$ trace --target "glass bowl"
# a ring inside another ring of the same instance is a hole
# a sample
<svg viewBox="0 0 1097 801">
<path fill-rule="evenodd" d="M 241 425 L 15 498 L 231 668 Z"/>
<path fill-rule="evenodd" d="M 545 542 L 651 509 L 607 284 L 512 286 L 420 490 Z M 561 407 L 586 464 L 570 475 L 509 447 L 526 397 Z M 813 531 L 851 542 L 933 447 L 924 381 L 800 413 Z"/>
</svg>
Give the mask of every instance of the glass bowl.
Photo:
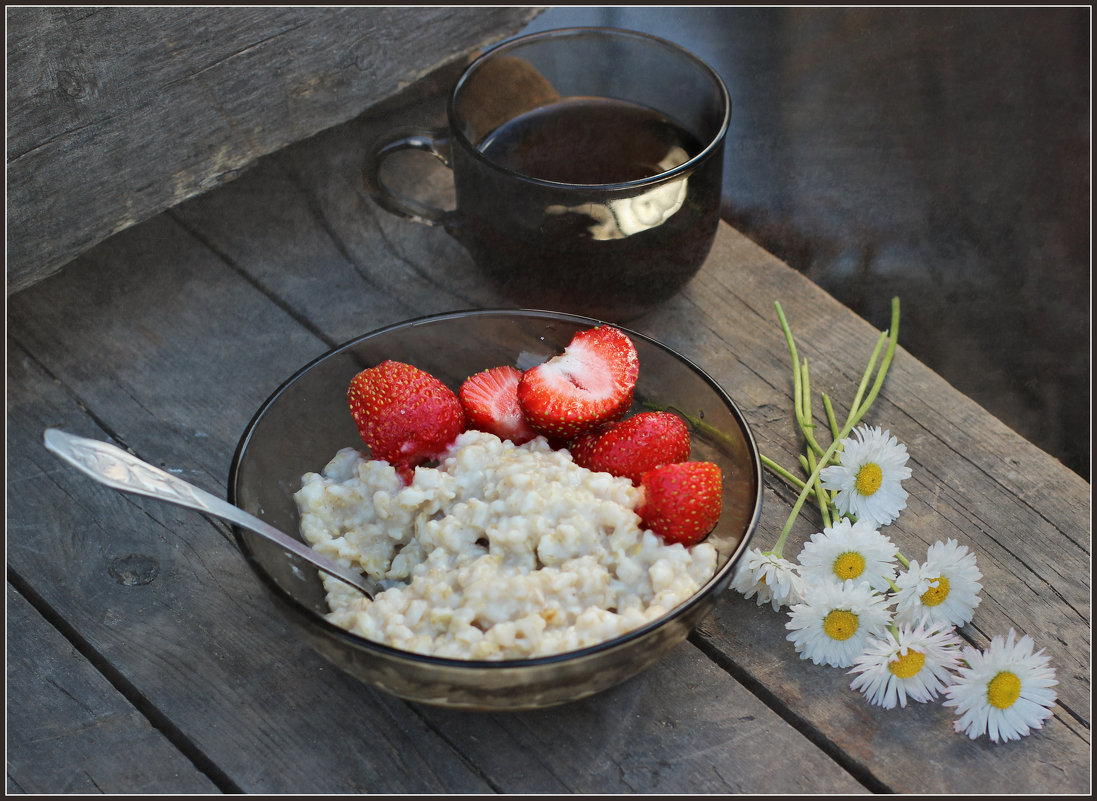
<svg viewBox="0 0 1097 801">
<path fill-rule="evenodd" d="M 300 636 L 337 667 L 377 688 L 404 699 L 432 705 L 477 710 L 511 710 L 541 708 L 585 697 L 618 684 L 648 667 L 687 637 L 726 589 L 759 521 L 762 495 L 761 462 L 757 446 L 740 410 L 717 384 L 692 362 L 648 337 L 621 326 L 636 344 L 640 367 L 632 413 L 669 405 L 710 425 L 724 437 L 692 429 L 693 459 L 717 461 L 724 476 L 723 510 L 718 526 L 707 537 L 719 552 L 716 573 L 695 595 L 654 622 L 598 645 L 556 655 L 518 660 L 478 661 L 434 657 L 403 651 L 365 639 L 327 622 L 325 592 L 316 569 L 275 544 L 244 529 L 233 529 L 238 545 L 280 611 Z M 299 516 L 293 497 L 305 472 L 318 472 L 343 446 L 365 449 L 346 405 L 346 389 L 353 375 L 386 359 L 408 362 L 438 377 L 456 391 L 465 378 L 485 368 L 508 363 L 524 370 L 563 351 L 574 333 L 600 323 L 581 316 L 531 310 L 484 310 L 434 315 L 383 328 L 346 343 L 306 365 L 279 387 L 257 412 L 240 438 L 229 475 L 229 501 L 288 533 L 299 536 Z"/>
</svg>

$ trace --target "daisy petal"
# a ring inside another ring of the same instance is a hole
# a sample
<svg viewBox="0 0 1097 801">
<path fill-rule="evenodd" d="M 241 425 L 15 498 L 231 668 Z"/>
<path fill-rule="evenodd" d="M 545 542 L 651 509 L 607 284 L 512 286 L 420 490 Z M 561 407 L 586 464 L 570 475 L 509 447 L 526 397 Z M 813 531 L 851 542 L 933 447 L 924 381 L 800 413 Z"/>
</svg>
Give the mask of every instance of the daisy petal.
<svg viewBox="0 0 1097 801">
<path fill-rule="evenodd" d="M 841 441 L 840 464 L 826 467 L 819 473 L 823 488 L 838 491 L 833 501 L 840 514 L 870 521 L 877 526 L 886 525 L 894 521 L 905 507 L 908 494 L 901 486 L 901 481 L 911 476 L 911 469 L 905 465 L 909 457 L 905 445 L 900 444 L 888 431 L 875 427 L 859 426 L 853 432 L 854 436 Z"/>
<path fill-rule="evenodd" d="M 848 668 L 863 650 L 869 637 L 884 637 L 891 615 L 886 597 L 876 593 L 864 582 L 846 581 L 838 585 L 827 583 L 808 585 L 804 602 L 792 605 L 786 627 L 790 632 L 787 636 L 803 659 L 811 659 L 814 663 Z"/>
<path fill-rule="evenodd" d="M 896 557 L 898 550 L 891 540 L 879 532 L 871 522 L 863 520 L 853 523 L 847 518 L 843 518 L 830 527 L 813 535 L 804 545 L 798 557 L 801 567 L 800 571 L 805 581 L 839 583 L 845 580 L 866 581 L 878 592 L 887 592 L 896 576 Z"/>
<path fill-rule="evenodd" d="M 1033 653 L 1034 642 L 1026 635 L 1017 642 L 1015 631 L 1011 628 L 1007 637 L 996 635 L 984 652 L 967 646 L 963 650 L 964 665 L 959 668 L 954 683 L 946 688 L 944 706 L 955 707 L 957 716 L 953 729 L 975 739 L 985 733 L 994 742 L 1018 739 L 1039 728 L 1051 717 L 1056 695 L 1052 689 L 1058 682 L 1043 649 Z"/>
</svg>

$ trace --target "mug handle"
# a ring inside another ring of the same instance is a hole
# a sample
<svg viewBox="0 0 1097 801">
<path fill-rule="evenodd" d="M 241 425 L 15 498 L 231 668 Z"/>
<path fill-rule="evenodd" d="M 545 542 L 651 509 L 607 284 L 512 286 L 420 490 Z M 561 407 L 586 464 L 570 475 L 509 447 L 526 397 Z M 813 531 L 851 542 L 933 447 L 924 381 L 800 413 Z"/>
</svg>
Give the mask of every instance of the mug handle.
<svg viewBox="0 0 1097 801">
<path fill-rule="evenodd" d="M 421 129 L 417 128 L 394 132 L 376 143 L 367 154 L 363 174 L 365 189 L 374 202 L 389 212 L 424 224 L 450 226 L 452 213 L 426 204 L 395 192 L 380 178 L 380 171 L 384 160 L 395 152 L 406 150 L 417 150 L 426 152 L 437 158 L 448 168 L 452 170 L 451 157 L 451 140 L 449 131 L 445 129 Z"/>
</svg>

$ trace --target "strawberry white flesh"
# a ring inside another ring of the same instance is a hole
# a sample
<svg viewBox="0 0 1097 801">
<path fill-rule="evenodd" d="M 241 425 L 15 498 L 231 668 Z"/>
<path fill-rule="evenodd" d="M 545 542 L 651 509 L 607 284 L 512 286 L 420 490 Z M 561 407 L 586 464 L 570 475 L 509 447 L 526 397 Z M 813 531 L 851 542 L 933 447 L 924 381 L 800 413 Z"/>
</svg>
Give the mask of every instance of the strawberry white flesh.
<svg viewBox="0 0 1097 801">
<path fill-rule="evenodd" d="M 626 413 L 631 405 L 639 370 L 638 356 L 634 344 L 622 331 L 610 326 L 599 326 L 592 329 L 578 332 L 563 352 L 525 372 L 518 388 L 518 399 L 526 418 L 534 429 L 551 438 L 570 440 L 608 421 L 617 419 Z"/>
<path fill-rule="evenodd" d="M 516 368 L 507 364 L 482 371 L 466 379 L 458 393 L 469 427 L 490 433 L 519 445 L 534 439 L 538 434 L 528 423 L 518 402 L 517 389 L 523 373 Z"/>
</svg>

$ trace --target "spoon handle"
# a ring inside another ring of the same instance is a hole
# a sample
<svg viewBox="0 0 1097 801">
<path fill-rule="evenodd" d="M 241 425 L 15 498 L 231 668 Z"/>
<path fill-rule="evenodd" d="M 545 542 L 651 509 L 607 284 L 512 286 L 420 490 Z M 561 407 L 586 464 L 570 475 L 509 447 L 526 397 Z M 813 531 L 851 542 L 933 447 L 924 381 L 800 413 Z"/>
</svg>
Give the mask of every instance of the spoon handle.
<svg viewBox="0 0 1097 801">
<path fill-rule="evenodd" d="M 104 485 L 123 491 L 142 495 L 211 514 L 258 533 L 336 578 L 341 580 L 372 598 L 370 591 L 362 576 L 344 567 L 240 508 L 154 466 L 111 444 L 70 434 L 51 427 L 44 432 L 44 446 L 63 460 Z"/>
</svg>

